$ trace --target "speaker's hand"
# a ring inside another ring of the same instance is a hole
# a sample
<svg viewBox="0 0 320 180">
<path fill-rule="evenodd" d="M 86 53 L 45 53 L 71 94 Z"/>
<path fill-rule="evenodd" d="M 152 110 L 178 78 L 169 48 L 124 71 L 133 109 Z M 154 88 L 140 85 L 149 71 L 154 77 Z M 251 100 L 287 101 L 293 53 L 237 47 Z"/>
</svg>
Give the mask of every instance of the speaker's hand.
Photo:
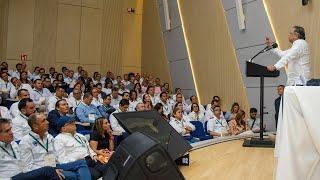
<svg viewBox="0 0 320 180">
<path fill-rule="evenodd" d="M 272 72 L 273 71 L 277 70 L 276 69 L 276 67 L 272 65 L 268 66 L 267 65 L 267 70 Z"/>
</svg>

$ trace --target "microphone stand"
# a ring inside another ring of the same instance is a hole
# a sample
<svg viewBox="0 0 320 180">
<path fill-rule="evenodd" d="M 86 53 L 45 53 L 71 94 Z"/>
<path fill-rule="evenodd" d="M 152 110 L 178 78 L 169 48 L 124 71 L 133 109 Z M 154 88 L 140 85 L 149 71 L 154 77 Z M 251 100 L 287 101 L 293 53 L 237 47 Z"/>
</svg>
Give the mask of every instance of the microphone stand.
<svg viewBox="0 0 320 180">
<path fill-rule="evenodd" d="M 268 46 L 266 47 L 253 56 L 249 61 L 249 62 L 253 62 L 253 59 L 257 57 L 259 55 L 272 49 L 274 48 L 272 46 Z"/>
</svg>

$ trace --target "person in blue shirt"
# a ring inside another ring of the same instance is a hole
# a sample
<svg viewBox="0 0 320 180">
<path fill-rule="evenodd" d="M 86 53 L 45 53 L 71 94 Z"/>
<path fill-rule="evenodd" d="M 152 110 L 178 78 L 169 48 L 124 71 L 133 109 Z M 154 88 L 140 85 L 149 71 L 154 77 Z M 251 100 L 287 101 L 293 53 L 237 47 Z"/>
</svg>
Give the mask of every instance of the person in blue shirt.
<svg viewBox="0 0 320 180">
<path fill-rule="evenodd" d="M 80 122 L 85 123 L 95 123 L 95 120 L 100 117 L 102 117 L 102 116 L 98 109 L 93 105 L 91 103 L 93 99 L 93 96 L 88 92 L 83 96 L 83 100 L 78 106 L 76 109 L 75 114 L 80 121 Z"/>
<path fill-rule="evenodd" d="M 111 95 L 109 94 L 107 95 L 102 96 L 103 100 L 103 104 L 99 106 L 98 105 L 98 109 L 101 114 L 104 118 L 109 119 L 109 115 L 116 110 L 112 105 L 111 107 Z"/>
</svg>

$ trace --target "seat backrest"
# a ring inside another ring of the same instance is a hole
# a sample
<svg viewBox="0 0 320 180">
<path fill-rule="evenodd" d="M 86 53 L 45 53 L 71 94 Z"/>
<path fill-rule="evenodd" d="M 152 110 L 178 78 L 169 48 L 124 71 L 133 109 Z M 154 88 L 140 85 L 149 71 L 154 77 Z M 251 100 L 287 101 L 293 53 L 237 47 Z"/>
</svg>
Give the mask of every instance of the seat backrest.
<svg viewBox="0 0 320 180">
<path fill-rule="evenodd" d="M 204 124 L 204 129 L 206 134 L 209 134 L 207 130 L 207 126 L 208 122 L 207 120 Z"/>
<path fill-rule="evenodd" d="M 192 136 L 197 137 L 202 137 L 206 136 L 203 126 L 202 122 L 198 121 L 190 121 L 190 123 L 191 123 L 195 126 L 196 130 L 192 132 L 191 133 Z"/>
</svg>

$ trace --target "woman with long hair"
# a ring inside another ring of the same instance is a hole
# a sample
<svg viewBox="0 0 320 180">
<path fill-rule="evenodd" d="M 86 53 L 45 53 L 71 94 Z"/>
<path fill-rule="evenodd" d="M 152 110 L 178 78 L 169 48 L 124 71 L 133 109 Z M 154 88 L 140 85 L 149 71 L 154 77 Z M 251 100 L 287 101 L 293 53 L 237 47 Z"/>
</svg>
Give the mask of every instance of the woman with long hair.
<svg viewBox="0 0 320 180">
<path fill-rule="evenodd" d="M 227 122 L 231 121 L 233 118 L 234 120 L 237 114 L 240 110 L 240 105 L 236 102 L 235 101 L 232 105 L 231 109 L 225 114 L 225 118 Z"/>
<path fill-rule="evenodd" d="M 101 118 L 96 119 L 94 126 L 93 124 L 93 129 L 90 135 L 90 138 L 89 143 L 92 150 L 97 154 L 99 159 L 103 162 L 108 163 L 107 162 L 111 156 L 113 151 L 114 151 L 114 139 L 110 125 L 107 119 L 101 117 Z"/>
<path fill-rule="evenodd" d="M 201 113 L 199 106 L 197 103 L 193 103 L 192 105 L 191 103 L 191 111 L 188 115 L 188 117 L 189 117 L 191 121 L 199 121 L 203 123 L 205 123 L 206 119 L 203 113 Z"/>
<path fill-rule="evenodd" d="M 144 94 L 143 97 L 142 101 L 145 105 L 146 110 L 152 110 L 153 109 L 153 105 L 149 94 Z"/>
<path fill-rule="evenodd" d="M 233 119 L 229 122 L 229 126 L 231 135 L 236 135 L 241 134 L 247 131 L 249 132 L 247 133 L 253 133 L 252 132 L 252 131 L 250 132 L 250 128 L 247 125 L 245 118 L 245 112 L 243 110 L 239 110 L 239 111 L 236 115 L 234 119 Z"/>
</svg>

